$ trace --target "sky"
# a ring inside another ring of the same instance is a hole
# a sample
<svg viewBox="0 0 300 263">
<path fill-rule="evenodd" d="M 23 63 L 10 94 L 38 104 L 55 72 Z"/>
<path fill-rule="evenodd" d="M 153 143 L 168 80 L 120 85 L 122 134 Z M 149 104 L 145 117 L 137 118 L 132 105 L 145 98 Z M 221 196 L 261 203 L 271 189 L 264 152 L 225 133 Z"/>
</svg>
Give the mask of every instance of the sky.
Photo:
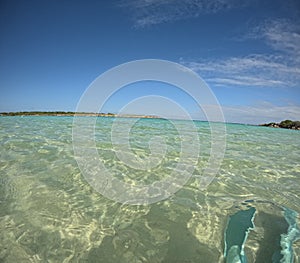
<svg viewBox="0 0 300 263">
<path fill-rule="evenodd" d="M 196 72 L 207 84 L 221 105 L 226 121 L 232 122 L 256 124 L 287 119 L 300 120 L 300 2 L 296 0 L 120 0 L 113 1 L 52 0 L 0 0 L 0 112 L 13 111 L 75 111 L 80 98 L 92 82 L 100 75 L 112 68 L 130 61 L 145 59 L 161 59 L 178 63 Z M 178 88 L 165 83 L 146 81 L 123 87 L 107 101 L 101 111 L 117 113 L 130 102 L 140 97 L 151 95 L 162 96 L 173 100 L 188 111 L 194 119 L 202 119 L 201 110 L 192 98 Z M 143 109 L 142 102 L 131 108 L 133 114 L 152 113 Z M 162 103 L 153 103 L 154 112 L 166 110 Z M 178 117 L 175 112 L 169 112 L 170 117 Z"/>
</svg>

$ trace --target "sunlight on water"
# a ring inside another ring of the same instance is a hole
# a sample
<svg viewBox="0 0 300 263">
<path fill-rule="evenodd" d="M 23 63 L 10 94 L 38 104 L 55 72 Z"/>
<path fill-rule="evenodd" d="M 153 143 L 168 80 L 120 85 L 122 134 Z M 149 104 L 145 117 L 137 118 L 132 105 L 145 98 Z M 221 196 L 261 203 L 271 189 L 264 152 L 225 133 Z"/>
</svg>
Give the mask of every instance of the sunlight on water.
<svg viewBox="0 0 300 263">
<path fill-rule="evenodd" d="M 198 177 L 208 160 L 210 151 L 210 131 L 208 123 L 196 121 L 201 147 L 201 154 L 194 174 L 186 185 L 169 199 L 147 206 L 133 206 L 116 203 L 100 195 L 87 183 L 81 174 L 73 155 L 72 140 L 72 117 L 0 117 L 0 262 L 120 262 L 124 263 L 151 262 L 177 263 L 190 262 L 224 262 L 224 233 L 229 217 L 240 210 L 252 206 L 256 207 L 255 229 L 250 232 L 244 249 L 249 262 L 270 262 L 271 252 L 277 250 L 279 237 L 289 227 L 284 219 L 282 207 L 287 207 L 300 213 L 300 132 L 289 130 L 232 124 L 227 124 L 227 150 L 219 173 L 207 189 L 199 191 Z M 115 150 L 110 141 L 110 130 L 114 118 L 99 118 L 96 127 L 96 145 L 100 158 L 114 173 L 121 180 L 133 183 L 140 182 L 148 184 L 168 176 L 178 160 L 180 145 L 180 139 L 171 122 L 158 119 L 140 119 L 131 130 L 131 149 L 137 158 L 145 159 L 149 157 L 149 140 L 156 135 L 163 136 L 167 145 L 166 154 L 151 173 L 129 167 L 116 157 Z M 296 262 L 300 262 L 300 242 L 296 241 L 293 246 Z M 251 199 L 254 203 L 244 202 Z"/>
</svg>

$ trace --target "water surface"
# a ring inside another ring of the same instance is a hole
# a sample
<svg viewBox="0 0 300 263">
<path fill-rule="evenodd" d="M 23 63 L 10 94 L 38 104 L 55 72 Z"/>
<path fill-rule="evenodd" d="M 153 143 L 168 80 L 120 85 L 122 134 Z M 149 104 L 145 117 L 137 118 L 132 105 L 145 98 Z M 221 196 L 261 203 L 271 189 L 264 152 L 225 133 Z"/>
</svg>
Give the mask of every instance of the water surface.
<svg viewBox="0 0 300 263">
<path fill-rule="evenodd" d="M 249 234 L 245 249 L 249 262 L 270 262 L 270 251 L 275 249 L 275 242 L 286 227 L 281 207 L 288 207 L 300 213 L 300 131 L 233 124 L 227 124 L 227 147 L 224 160 L 217 176 L 208 188 L 200 191 L 197 178 L 192 176 L 183 188 L 170 198 L 151 205 L 143 206 L 124 205 L 108 199 L 96 192 L 85 180 L 80 171 L 74 158 L 72 143 L 72 117 L 38 117 L 0 117 L 0 262 L 119 262 L 126 263 L 149 262 L 153 263 L 214 262 L 224 262 L 224 233 L 229 216 L 250 205 L 256 206 L 257 214 L 255 220 L 256 228 Z M 114 148 L 110 140 L 110 130 L 114 118 L 99 118 L 96 127 L 96 144 L 99 156 L 106 166 L 113 170 L 120 180 L 148 183 L 165 178 L 174 168 L 179 156 L 180 142 L 178 134 L 170 122 L 158 119 L 143 119 L 138 121 L 132 129 L 130 140 L 133 153 L 139 158 L 149 157 L 149 140 L 156 135 L 164 136 L 167 146 L 166 156 L 154 170 L 151 177 L 145 172 L 130 168 L 116 157 Z M 194 175 L 200 174 L 208 160 L 210 151 L 210 130 L 207 122 L 195 122 L 201 144 L 201 154 Z M 300 241 L 294 243 L 295 262 L 299 262 L 300 252 Z M 244 202 L 246 200 L 255 200 L 255 204 Z"/>
</svg>

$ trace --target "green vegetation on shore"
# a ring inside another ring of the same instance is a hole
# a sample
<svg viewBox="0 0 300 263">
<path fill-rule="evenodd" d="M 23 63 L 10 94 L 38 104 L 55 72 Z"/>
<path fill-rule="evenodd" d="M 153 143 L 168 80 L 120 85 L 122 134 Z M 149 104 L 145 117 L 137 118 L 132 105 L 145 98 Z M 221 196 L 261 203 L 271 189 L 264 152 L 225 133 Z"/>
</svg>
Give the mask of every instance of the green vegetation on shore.
<svg viewBox="0 0 300 263">
<path fill-rule="evenodd" d="M 279 128 L 291 129 L 300 130 L 300 121 L 285 120 L 279 123 L 271 122 L 272 123 L 262 124 L 259 126 L 264 126 L 268 127 Z"/>
<path fill-rule="evenodd" d="M 21 112 L 2 112 L 1 111 L 0 116 L 76 116 L 88 116 L 107 117 L 117 117 L 146 118 L 158 118 L 160 117 L 149 115 L 132 115 L 128 114 L 124 115 L 120 115 L 112 113 L 101 113 L 81 112 L 75 112 L 67 111 L 69 112 L 61 111 L 23 111 Z"/>
<path fill-rule="evenodd" d="M 72 115 L 72 116 L 76 113 L 74 112 L 55 111 L 51 112 L 43 111 L 24 111 L 20 112 L 1 112 L 0 115 L 5 116 L 30 116 L 41 115 L 48 116 L 67 115 Z"/>
<path fill-rule="evenodd" d="M 74 116 L 75 114 L 79 115 L 94 116 L 115 116 L 115 114 L 109 113 L 97 113 L 79 112 L 75 112 L 67 111 L 69 112 L 61 111 L 24 111 L 20 112 L 4 112 L 0 113 L 0 115 L 5 116 Z"/>
</svg>

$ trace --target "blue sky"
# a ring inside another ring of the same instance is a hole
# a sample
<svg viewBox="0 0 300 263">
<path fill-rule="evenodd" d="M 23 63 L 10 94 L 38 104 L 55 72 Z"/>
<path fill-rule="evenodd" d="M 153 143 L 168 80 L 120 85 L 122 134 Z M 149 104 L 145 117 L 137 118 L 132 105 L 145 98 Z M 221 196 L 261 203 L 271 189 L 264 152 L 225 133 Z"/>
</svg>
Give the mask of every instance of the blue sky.
<svg viewBox="0 0 300 263">
<path fill-rule="evenodd" d="M 207 82 L 222 106 L 226 121 L 230 122 L 257 123 L 287 119 L 300 119 L 300 5 L 298 0 L 250 0 L 177 0 L 57 1 L 38 0 L 18 1 L 1 0 L 0 5 L 0 111 L 60 110 L 74 111 L 82 94 L 93 80 L 108 69 L 126 62 L 139 59 L 163 59 L 179 63 L 190 68 L 196 72 Z M 107 112 L 116 112 L 134 98 L 151 94 L 168 97 L 176 101 L 190 112 L 193 118 L 200 118 L 199 110 L 190 98 L 174 87 L 159 83 L 139 83 L 123 89 L 112 97 L 102 111 Z M 135 113 L 143 113 L 143 108 L 137 108 Z M 160 108 L 159 102 L 154 108 Z"/>
</svg>

